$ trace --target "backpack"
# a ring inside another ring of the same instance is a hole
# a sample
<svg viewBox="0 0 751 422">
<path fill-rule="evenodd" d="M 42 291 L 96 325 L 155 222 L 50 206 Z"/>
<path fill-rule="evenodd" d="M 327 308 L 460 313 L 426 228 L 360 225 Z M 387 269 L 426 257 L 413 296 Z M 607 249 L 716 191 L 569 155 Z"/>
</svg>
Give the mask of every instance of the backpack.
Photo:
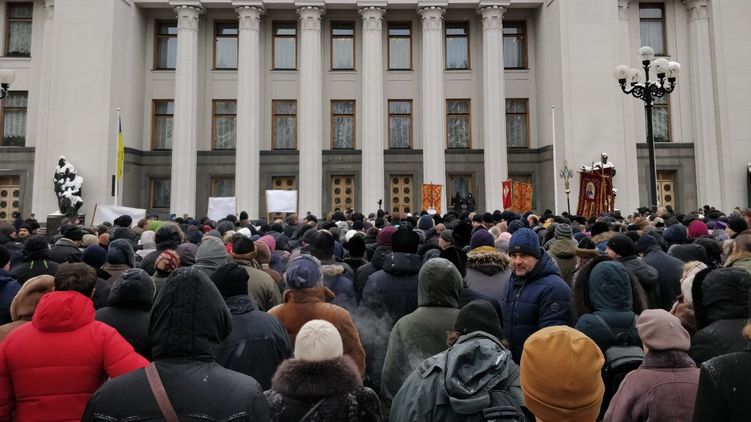
<svg viewBox="0 0 751 422">
<path fill-rule="evenodd" d="M 514 398 L 508 391 L 511 377 L 508 377 L 489 391 L 490 405 L 482 411 L 472 415 L 466 415 L 464 421 L 469 422 L 489 421 L 502 422 L 526 422 L 533 419 L 528 419 L 527 414 L 523 408 L 519 406 Z"/>
<path fill-rule="evenodd" d="M 621 383 L 627 374 L 641 366 L 644 358 L 644 352 L 642 347 L 628 344 L 628 339 L 635 326 L 635 320 L 629 330 L 616 335 L 602 317 L 593 313 L 592 315 L 598 319 L 606 329 L 615 343 L 604 351 L 605 362 L 602 369 L 602 376 L 605 388 L 605 392 L 601 409 L 601 416 L 607 409 L 610 401 L 617 391 Z"/>
</svg>

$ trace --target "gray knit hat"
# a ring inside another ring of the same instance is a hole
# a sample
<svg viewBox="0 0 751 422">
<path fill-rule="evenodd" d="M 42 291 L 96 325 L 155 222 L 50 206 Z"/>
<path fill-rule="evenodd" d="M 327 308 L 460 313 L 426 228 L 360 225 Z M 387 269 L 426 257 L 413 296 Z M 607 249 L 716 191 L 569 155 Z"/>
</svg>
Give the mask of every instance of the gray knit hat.
<svg viewBox="0 0 751 422">
<path fill-rule="evenodd" d="M 571 239 L 573 235 L 573 231 L 570 225 L 565 223 L 560 223 L 555 227 L 554 235 L 556 239 Z"/>
</svg>

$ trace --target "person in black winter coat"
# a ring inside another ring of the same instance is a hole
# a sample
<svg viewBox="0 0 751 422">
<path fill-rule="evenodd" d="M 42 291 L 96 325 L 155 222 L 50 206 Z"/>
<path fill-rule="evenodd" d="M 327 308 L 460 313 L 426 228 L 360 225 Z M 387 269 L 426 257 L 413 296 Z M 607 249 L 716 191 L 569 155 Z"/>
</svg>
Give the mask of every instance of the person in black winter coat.
<svg viewBox="0 0 751 422">
<path fill-rule="evenodd" d="M 680 280 L 684 265 L 682 261 L 669 255 L 663 251 L 657 239 L 650 234 L 643 234 L 636 243 L 637 251 L 642 254 L 642 261 L 656 269 L 658 274 L 659 296 L 659 308 L 669 311 L 676 298 L 681 294 L 680 287 Z"/>
<path fill-rule="evenodd" d="M 748 400 L 751 395 L 751 379 L 748 375 L 751 371 L 751 322 L 748 322 L 743 330 L 743 335 L 747 342 L 746 347 L 741 351 L 716 357 L 701 365 L 698 389 L 694 409 L 693 422 L 712 422 L 716 421 L 731 422 L 744 422 L 749 420 L 748 405 Z M 749 309 L 751 309 L 751 294 L 749 300 Z"/>
<path fill-rule="evenodd" d="M 225 368 L 214 361 L 220 345 L 232 331 L 231 315 L 216 287 L 202 271 L 192 268 L 180 268 L 173 272 L 155 300 L 150 319 L 150 336 L 154 363 L 174 410 L 182 420 L 223 421 L 229 420 L 256 421 L 270 421 L 269 407 L 260 386 L 252 377 Z M 81 421 L 144 420 L 165 420 L 147 380 L 144 368 L 108 381 L 91 397 Z"/>
<path fill-rule="evenodd" d="M 176 250 L 179 245 L 184 241 L 184 234 L 178 225 L 173 223 L 167 223 L 158 228 L 155 234 L 156 250 L 145 256 L 141 262 L 140 267 L 149 274 L 153 274 L 155 271 L 154 265 L 156 260 L 160 253 L 166 250 Z"/>
<path fill-rule="evenodd" d="M 11 255 L 10 251 L 3 246 L 0 246 L 0 325 L 12 322 L 10 307 L 13 299 L 20 289 L 20 286 L 12 275 L 8 271 Z"/>
<path fill-rule="evenodd" d="M 236 263 L 228 263 L 216 270 L 211 277 L 225 301 L 232 315 L 233 327 L 231 334 L 222 343 L 218 351 L 217 362 L 226 368 L 251 376 L 266 390 L 270 387 L 272 376 L 281 362 L 291 356 L 291 345 L 285 328 L 277 318 L 258 310 L 254 299 L 248 295 L 247 285 L 249 277 L 247 271 Z"/>
<path fill-rule="evenodd" d="M 386 257 L 392 252 L 392 238 L 393 234 L 396 230 L 396 227 L 392 226 L 381 228 L 377 235 L 377 246 L 373 255 L 369 263 L 362 266 L 357 270 L 356 281 L 357 289 L 364 292 L 367 281 L 371 275 L 377 271 L 381 270 Z"/>
<path fill-rule="evenodd" d="M 31 278 L 41 275 L 54 275 L 58 268 L 58 264 L 49 258 L 49 246 L 43 236 L 29 236 L 24 244 L 23 255 L 23 263 L 19 264 L 12 268 L 10 272 L 17 280 L 21 285 Z"/>
<path fill-rule="evenodd" d="M 747 346 L 746 341 L 742 334 L 749 312 L 748 296 L 751 289 L 751 274 L 740 268 L 703 269 L 695 276 L 692 288 L 692 293 L 697 330 L 693 336 L 689 354 L 696 363 L 700 364 L 714 357 L 743 350 Z"/>
<path fill-rule="evenodd" d="M 107 253 L 105 249 L 98 245 L 90 245 L 82 252 L 81 261 L 86 264 L 95 269 L 97 275 L 97 279 L 93 299 L 95 309 L 99 309 L 107 305 L 111 289 L 110 284 L 107 280 L 112 276 L 101 268 L 106 263 L 107 257 Z"/>
<path fill-rule="evenodd" d="M 282 363 L 273 378 L 271 389 L 266 393 L 272 412 L 271 422 L 301 421 L 374 422 L 382 421 L 379 398 L 372 389 L 363 386 L 357 367 L 351 359 L 343 354 L 343 346 L 339 332 L 331 323 L 321 320 L 311 320 L 304 324 L 296 337 L 294 359 L 289 359 Z"/>
<path fill-rule="evenodd" d="M 61 228 L 62 237 L 59 238 L 49 252 L 50 259 L 58 263 L 81 262 L 81 251 L 79 247 L 83 237 L 83 231 L 76 226 L 70 225 L 64 225 Z"/>
<path fill-rule="evenodd" d="M 635 277 L 644 291 L 646 297 L 648 308 L 660 308 L 659 276 L 658 271 L 653 267 L 645 263 L 637 255 L 636 247 L 633 241 L 628 236 L 619 234 L 614 236 L 607 241 L 606 254 L 623 265 L 631 276 Z"/>
<path fill-rule="evenodd" d="M 151 350 L 149 336 L 149 317 L 155 294 L 155 286 L 150 276 L 140 269 L 134 269 L 124 271 L 114 283 L 111 289 L 107 306 L 96 311 L 96 320 L 106 323 L 114 328 L 133 346 L 136 351 L 147 359 L 151 360 Z"/>
</svg>

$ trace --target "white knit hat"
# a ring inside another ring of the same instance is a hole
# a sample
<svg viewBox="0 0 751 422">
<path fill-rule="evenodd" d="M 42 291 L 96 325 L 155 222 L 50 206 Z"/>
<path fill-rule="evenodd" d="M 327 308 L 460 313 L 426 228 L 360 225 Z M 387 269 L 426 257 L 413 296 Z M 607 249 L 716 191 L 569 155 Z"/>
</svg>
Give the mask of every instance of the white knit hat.
<svg viewBox="0 0 751 422">
<path fill-rule="evenodd" d="M 304 324 L 301 328 L 296 337 L 294 355 L 296 359 L 307 361 L 321 361 L 335 358 L 343 355 L 343 347 L 341 337 L 336 327 L 329 322 L 324 320 L 311 320 Z"/>
<path fill-rule="evenodd" d="M 359 233 L 362 233 L 356 230 L 350 230 L 346 232 L 345 237 L 345 242 L 349 242 L 351 239 L 353 237 Z"/>
</svg>

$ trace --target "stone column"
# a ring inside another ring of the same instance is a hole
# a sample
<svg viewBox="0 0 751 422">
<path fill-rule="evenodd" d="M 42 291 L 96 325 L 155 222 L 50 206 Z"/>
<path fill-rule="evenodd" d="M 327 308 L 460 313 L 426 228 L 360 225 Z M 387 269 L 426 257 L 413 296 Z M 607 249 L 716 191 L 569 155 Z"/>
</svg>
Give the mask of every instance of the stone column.
<svg viewBox="0 0 751 422">
<path fill-rule="evenodd" d="M 175 8 L 178 17 L 175 81 L 172 157 L 171 174 L 171 191 L 170 212 L 180 217 L 185 213 L 195 217 L 196 190 L 197 146 L 198 66 L 198 34 L 199 16 L 203 11 L 200 7 L 182 5 Z"/>
<path fill-rule="evenodd" d="M 298 115 L 299 185 L 299 200 L 298 209 L 300 214 L 304 216 L 308 211 L 317 216 L 321 216 L 322 192 L 322 69 L 321 38 L 321 18 L 324 8 L 315 6 L 299 6 L 297 10 L 301 21 L 299 81 Z"/>
<path fill-rule="evenodd" d="M 441 204 L 442 213 L 447 211 L 446 200 L 447 191 L 445 165 L 446 126 L 443 71 L 445 66 L 444 53 L 443 16 L 445 12 L 445 7 L 435 6 L 428 6 L 418 9 L 422 18 L 422 82 L 421 89 L 422 93 L 421 106 L 423 110 L 422 121 L 423 179 L 425 183 L 442 185 Z"/>
<path fill-rule="evenodd" d="M 692 115 L 694 139 L 698 206 L 709 205 L 719 207 L 723 206 L 722 190 L 717 187 L 724 186 L 721 174 L 720 161 L 721 157 L 718 149 L 717 126 L 715 111 L 715 84 L 713 76 L 709 16 L 708 12 L 709 0 L 682 0 L 689 12 L 689 56 L 690 82 L 692 98 Z M 678 90 L 682 86 L 683 80 L 679 79 Z"/>
<path fill-rule="evenodd" d="M 384 112 L 382 20 L 385 8 L 368 6 L 360 9 L 363 22 L 362 43 L 362 62 L 361 103 L 360 107 L 362 142 L 361 147 L 362 155 L 361 199 L 362 211 L 365 215 L 372 210 L 376 209 L 378 200 L 388 202 L 384 196 Z"/>
<path fill-rule="evenodd" d="M 259 203 L 260 133 L 261 102 L 260 87 L 260 47 L 259 36 L 260 22 L 263 9 L 253 6 L 241 6 L 236 9 L 239 19 L 238 63 L 237 80 L 237 129 L 235 173 L 235 192 L 238 212 L 244 210 L 253 218 L 260 217 Z"/>
<path fill-rule="evenodd" d="M 496 209 L 503 210 L 502 197 L 502 181 L 508 178 L 507 147 L 505 113 L 505 78 L 504 74 L 502 21 L 506 8 L 498 5 L 483 6 L 481 2 L 480 12 L 482 16 L 483 38 L 483 93 L 482 108 L 484 160 L 485 209 L 490 212 Z"/>
</svg>

